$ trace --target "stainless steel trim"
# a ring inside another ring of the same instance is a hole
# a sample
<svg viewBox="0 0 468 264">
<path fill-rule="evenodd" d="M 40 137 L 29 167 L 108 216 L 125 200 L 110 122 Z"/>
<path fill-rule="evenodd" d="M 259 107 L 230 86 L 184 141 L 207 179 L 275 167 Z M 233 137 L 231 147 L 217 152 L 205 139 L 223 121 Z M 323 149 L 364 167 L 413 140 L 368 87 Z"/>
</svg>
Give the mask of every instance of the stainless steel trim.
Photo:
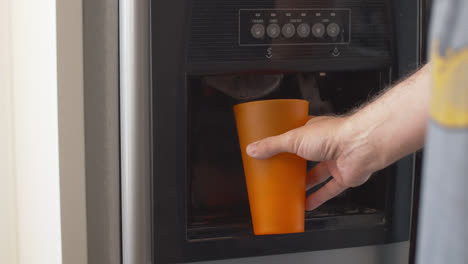
<svg viewBox="0 0 468 264">
<path fill-rule="evenodd" d="M 119 6 L 120 80 L 120 103 L 121 155 L 122 227 L 122 264 L 131 264 L 151 263 L 151 252 L 150 191 L 150 125 L 149 91 L 150 87 L 149 76 L 149 0 L 120 0 Z"/>
</svg>

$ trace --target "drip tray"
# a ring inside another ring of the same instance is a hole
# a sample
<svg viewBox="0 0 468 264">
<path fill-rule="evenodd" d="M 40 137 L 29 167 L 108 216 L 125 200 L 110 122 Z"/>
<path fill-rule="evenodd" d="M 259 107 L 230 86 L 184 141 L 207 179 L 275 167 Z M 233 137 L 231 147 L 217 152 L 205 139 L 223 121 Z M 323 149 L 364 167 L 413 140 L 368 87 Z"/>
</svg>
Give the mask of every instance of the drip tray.
<svg viewBox="0 0 468 264">
<path fill-rule="evenodd" d="M 379 226 L 384 226 L 386 221 L 384 212 L 379 210 L 355 205 L 339 206 L 333 204 L 329 205 L 325 205 L 311 212 L 306 212 L 305 219 L 305 232 L 310 232 L 328 230 L 340 230 L 360 228 L 371 228 Z M 213 240 L 239 238 L 252 237 L 253 233 L 251 221 L 249 212 L 245 213 L 236 217 L 231 217 L 224 214 L 214 214 L 203 217 L 199 217 L 188 226 L 187 235 L 188 241 Z"/>
</svg>

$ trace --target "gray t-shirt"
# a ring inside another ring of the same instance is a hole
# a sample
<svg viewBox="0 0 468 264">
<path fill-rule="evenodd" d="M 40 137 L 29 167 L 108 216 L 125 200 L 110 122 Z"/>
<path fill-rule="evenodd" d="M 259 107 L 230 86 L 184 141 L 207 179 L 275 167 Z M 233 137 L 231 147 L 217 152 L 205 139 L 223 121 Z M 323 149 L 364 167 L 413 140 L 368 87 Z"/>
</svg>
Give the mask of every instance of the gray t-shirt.
<svg viewBox="0 0 468 264">
<path fill-rule="evenodd" d="M 439 0 L 434 3 L 432 17 L 430 55 L 433 66 L 432 83 L 431 120 L 429 124 L 426 143 L 422 184 L 421 211 L 420 211 L 416 258 L 417 264 L 446 263 L 455 264 L 468 263 L 468 0 Z"/>
</svg>

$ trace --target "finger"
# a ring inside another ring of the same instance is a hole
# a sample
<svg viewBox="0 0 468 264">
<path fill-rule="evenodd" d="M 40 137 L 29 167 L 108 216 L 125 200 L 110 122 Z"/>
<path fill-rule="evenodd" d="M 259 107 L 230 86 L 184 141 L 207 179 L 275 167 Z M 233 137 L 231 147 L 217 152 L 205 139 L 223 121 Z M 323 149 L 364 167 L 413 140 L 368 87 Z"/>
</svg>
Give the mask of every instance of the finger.
<svg viewBox="0 0 468 264">
<path fill-rule="evenodd" d="M 247 146 L 246 152 L 250 156 L 257 159 L 264 159 L 269 158 L 279 153 L 284 152 L 289 152 L 294 153 L 293 148 L 294 150 L 294 143 L 293 145 L 295 134 L 293 130 L 277 136 L 270 137 L 253 143 Z"/>
<path fill-rule="evenodd" d="M 315 166 L 307 173 L 306 182 L 306 190 L 310 189 L 316 185 L 321 183 L 326 180 L 331 176 L 331 174 L 328 168 L 327 162 L 321 162 Z"/>
<path fill-rule="evenodd" d="M 336 181 L 336 179 L 333 179 L 330 181 L 321 188 L 309 196 L 306 200 L 306 210 L 310 211 L 317 208 L 318 207 L 330 199 L 336 196 L 345 190 L 346 188 L 347 187 L 343 186 Z"/>
</svg>

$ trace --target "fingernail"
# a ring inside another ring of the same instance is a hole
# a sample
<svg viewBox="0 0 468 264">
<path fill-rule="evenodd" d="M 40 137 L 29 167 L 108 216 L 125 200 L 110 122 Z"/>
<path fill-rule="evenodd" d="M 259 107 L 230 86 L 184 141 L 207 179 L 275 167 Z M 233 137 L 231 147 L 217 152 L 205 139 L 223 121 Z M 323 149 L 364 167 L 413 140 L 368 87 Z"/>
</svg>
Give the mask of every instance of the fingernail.
<svg viewBox="0 0 468 264">
<path fill-rule="evenodd" d="M 254 143 L 250 144 L 249 144 L 246 149 L 247 154 L 252 157 L 256 155 L 257 151 L 256 153 L 257 142 Z"/>
</svg>

